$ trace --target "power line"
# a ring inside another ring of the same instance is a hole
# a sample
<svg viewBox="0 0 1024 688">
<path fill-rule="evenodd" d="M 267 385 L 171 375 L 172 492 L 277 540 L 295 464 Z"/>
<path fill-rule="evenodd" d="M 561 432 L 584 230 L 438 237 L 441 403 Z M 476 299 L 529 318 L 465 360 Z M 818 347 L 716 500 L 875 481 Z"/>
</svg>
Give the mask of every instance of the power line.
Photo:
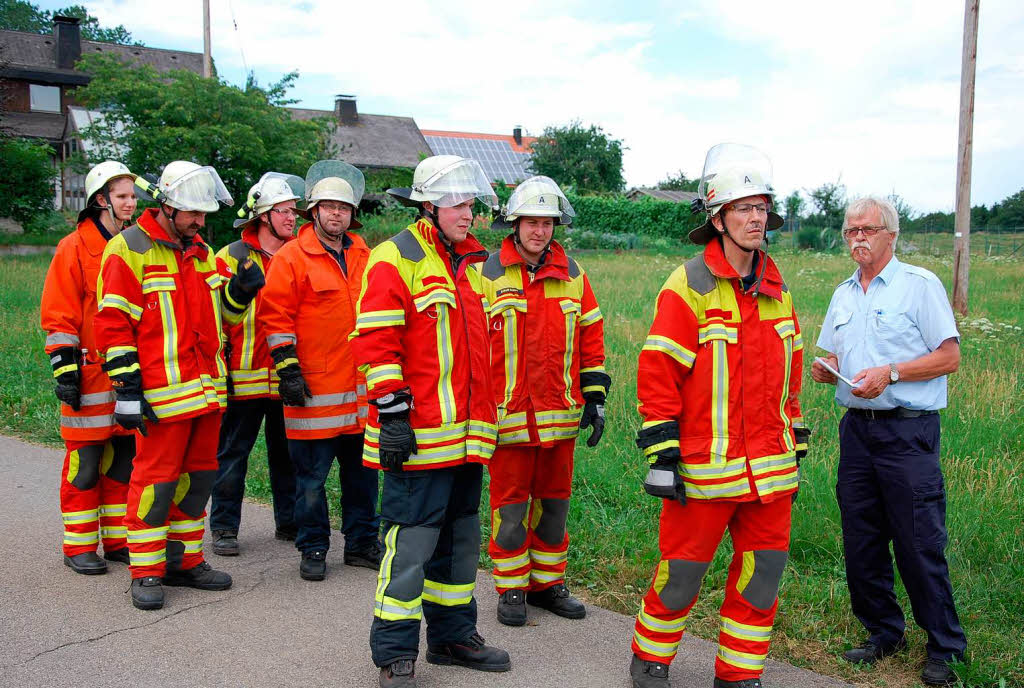
<svg viewBox="0 0 1024 688">
<path fill-rule="evenodd" d="M 241 57 L 243 63 L 243 67 L 245 71 L 246 79 L 248 79 L 249 71 L 244 51 L 243 43 L 235 16 L 232 0 L 229 0 L 229 9 L 231 16 Z"/>
</svg>

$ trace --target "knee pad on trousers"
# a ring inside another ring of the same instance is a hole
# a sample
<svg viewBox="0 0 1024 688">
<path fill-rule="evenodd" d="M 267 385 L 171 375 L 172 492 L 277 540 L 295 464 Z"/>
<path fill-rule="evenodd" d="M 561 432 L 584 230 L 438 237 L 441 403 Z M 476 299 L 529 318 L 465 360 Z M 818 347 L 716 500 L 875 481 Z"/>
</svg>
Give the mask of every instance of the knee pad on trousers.
<svg viewBox="0 0 1024 688">
<path fill-rule="evenodd" d="M 700 590 L 704 576 L 710 566 L 710 562 L 705 562 L 675 559 L 664 559 L 659 564 L 653 586 L 661 601 L 666 608 L 675 611 L 683 610 L 694 602 Z"/>
<path fill-rule="evenodd" d="M 411 600 L 419 596 L 422 591 L 424 573 L 422 569 L 436 549 L 440 529 L 417 526 L 408 527 L 392 525 L 385 532 L 385 544 L 386 550 L 380 572 L 380 579 L 386 582 L 385 595 L 402 600 Z M 391 529 L 398 529 L 396 533 Z"/>
<path fill-rule="evenodd" d="M 165 525 L 167 521 L 171 504 L 178 484 L 178 480 L 147 485 L 142 491 L 140 498 L 137 512 L 138 518 L 151 527 L 160 527 Z"/>
<path fill-rule="evenodd" d="M 534 532 L 540 540 L 549 545 L 554 546 L 561 544 L 565 538 L 567 518 L 569 507 L 569 499 L 541 499 L 534 501 L 533 528 Z"/>
<path fill-rule="evenodd" d="M 529 508 L 529 502 L 520 502 L 502 506 L 494 510 L 492 516 L 492 530 L 495 543 L 498 547 L 504 550 L 515 550 L 526 544 L 527 532 L 524 522 Z"/>
<path fill-rule="evenodd" d="M 169 570 L 181 570 L 184 552 L 184 543 L 169 538 L 166 542 L 166 568 Z"/>
<path fill-rule="evenodd" d="M 113 436 L 109 442 L 104 452 L 102 474 L 114 481 L 123 484 L 128 484 L 132 472 L 135 453 L 135 444 L 133 436 Z"/>
<path fill-rule="evenodd" d="M 200 517 L 211 494 L 217 471 L 213 470 L 182 473 L 179 478 L 177 489 L 174 495 L 174 502 L 183 513 L 193 518 Z"/>
<path fill-rule="evenodd" d="M 480 522 L 478 513 L 457 518 L 452 525 L 452 577 L 454 583 L 468 583 L 475 582 L 481 541 L 480 534 Z"/>
<path fill-rule="evenodd" d="M 80 490 L 90 490 L 98 484 L 100 464 L 105 445 L 98 444 L 85 446 L 70 452 L 67 479 L 70 484 Z"/>
<path fill-rule="evenodd" d="M 746 601 L 754 607 L 760 610 L 766 610 L 772 607 L 777 597 L 779 585 L 788 557 L 788 551 L 780 550 L 743 551 L 743 564 L 741 574 L 737 584 L 737 590 Z"/>
</svg>

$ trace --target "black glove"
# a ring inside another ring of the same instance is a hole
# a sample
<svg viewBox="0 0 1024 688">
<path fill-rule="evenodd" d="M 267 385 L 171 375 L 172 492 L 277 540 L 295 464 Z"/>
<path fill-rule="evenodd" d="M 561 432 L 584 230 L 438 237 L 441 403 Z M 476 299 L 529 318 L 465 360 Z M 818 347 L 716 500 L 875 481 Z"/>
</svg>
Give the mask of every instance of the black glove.
<svg viewBox="0 0 1024 688">
<path fill-rule="evenodd" d="M 313 395 L 302 374 L 294 344 L 288 344 L 272 350 L 271 354 L 275 364 L 276 371 L 280 379 L 279 386 L 279 395 L 285 405 L 304 407 L 306 403 L 306 397 L 312 397 Z"/>
<path fill-rule="evenodd" d="M 808 440 L 811 433 L 811 429 L 804 427 L 794 428 L 795 441 L 798 447 L 802 445 L 805 447 L 801 449 L 799 448 L 795 452 L 797 467 L 797 474 L 798 478 L 797 487 L 792 496 L 792 502 L 796 503 L 799 491 L 800 464 L 802 459 L 806 456 Z"/>
<path fill-rule="evenodd" d="M 414 432 L 409 421 L 409 413 L 412 406 L 412 398 L 407 388 L 369 402 L 377 407 L 380 426 L 379 449 L 379 458 L 382 469 L 391 472 L 402 472 L 404 463 L 418 450 Z"/>
<path fill-rule="evenodd" d="M 231 363 L 232 347 L 230 337 L 226 337 L 224 342 L 223 349 L 223 354 L 226 368 L 228 372 L 226 378 L 226 384 L 228 395 L 234 395 L 234 386 L 231 374 Z"/>
<path fill-rule="evenodd" d="M 581 431 L 589 427 L 593 428 L 591 433 L 586 443 L 588 447 L 594 448 L 602 439 L 605 423 L 605 415 L 604 394 L 591 393 L 594 398 L 587 398 L 585 404 L 579 427 Z M 599 395 L 600 399 L 596 399 Z"/>
<path fill-rule="evenodd" d="M 685 484 L 677 468 L 681 458 L 678 445 L 679 435 L 678 423 L 670 420 L 638 431 L 636 442 L 637 446 L 644 451 L 646 456 L 654 458 L 644 482 L 645 491 L 652 496 L 668 499 L 676 499 L 681 505 L 686 506 Z"/>
<path fill-rule="evenodd" d="M 138 430 L 142 436 L 147 436 L 146 420 L 154 423 L 158 422 L 158 417 L 143 395 L 141 370 L 136 352 L 129 352 L 107 360 L 102 367 L 109 377 L 116 396 L 114 415 L 115 422 L 129 430 Z"/>
<path fill-rule="evenodd" d="M 76 413 L 81 407 L 80 391 L 81 387 L 81 354 L 79 348 L 72 346 L 66 346 L 54 350 L 50 355 L 50 359 L 53 369 L 53 373 L 57 383 L 55 390 L 55 394 L 60 401 L 70 406 Z"/>
<path fill-rule="evenodd" d="M 238 265 L 236 272 L 230 280 L 227 286 L 231 300 L 242 306 L 248 305 L 253 299 L 257 293 L 265 284 L 265 277 L 259 266 L 252 259 L 248 259 Z"/>
</svg>

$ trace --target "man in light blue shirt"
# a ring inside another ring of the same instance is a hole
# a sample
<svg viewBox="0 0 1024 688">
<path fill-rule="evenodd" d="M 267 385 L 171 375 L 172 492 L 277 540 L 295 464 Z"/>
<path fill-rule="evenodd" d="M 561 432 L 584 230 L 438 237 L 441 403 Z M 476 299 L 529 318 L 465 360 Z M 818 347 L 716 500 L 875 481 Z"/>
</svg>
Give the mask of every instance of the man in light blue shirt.
<svg viewBox="0 0 1024 688">
<path fill-rule="evenodd" d="M 960 361 L 959 335 L 944 287 L 932 272 L 897 261 L 894 252 L 899 230 L 898 216 L 891 203 L 874 197 L 855 200 L 847 209 L 842 234 L 859 269 L 835 289 L 816 345 L 828 353 L 825 362 L 854 384 L 847 384 L 816 360 L 811 369 L 813 380 L 837 385 L 836 402 L 848 409 L 840 423 L 840 456 L 837 491 L 842 521 L 847 578 L 853 612 L 869 631 L 869 640 L 843 654 L 849 661 L 870 663 L 906 647 L 904 615 L 895 598 L 890 543 L 918 625 L 928 633 L 928 660 L 920 677 L 927 685 L 950 685 L 958 680 L 948 662 L 963 660 L 966 641 L 955 608 L 944 549 L 948 538 L 945 526 L 946 497 L 939 457 L 939 410 L 947 405 L 947 375 L 957 369 Z"/>
</svg>

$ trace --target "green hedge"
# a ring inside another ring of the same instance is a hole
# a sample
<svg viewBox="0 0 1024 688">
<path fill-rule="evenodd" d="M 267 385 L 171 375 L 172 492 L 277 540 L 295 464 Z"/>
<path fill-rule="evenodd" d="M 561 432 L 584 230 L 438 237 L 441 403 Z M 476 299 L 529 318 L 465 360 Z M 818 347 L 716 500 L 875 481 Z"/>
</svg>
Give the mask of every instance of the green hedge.
<svg viewBox="0 0 1024 688">
<path fill-rule="evenodd" d="M 686 242 L 686 234 L 703 222 L 703 215 L 692 215 L 688 204 L 663 201 L 645 198 L 637 201 L 630 200 L 624 196 L 582 196 L 566 194 L 577 214 L 573 224 L 578 229 L 601 234 L 633 234 L 645 237 L 662 237 Z"/>
</svg>

